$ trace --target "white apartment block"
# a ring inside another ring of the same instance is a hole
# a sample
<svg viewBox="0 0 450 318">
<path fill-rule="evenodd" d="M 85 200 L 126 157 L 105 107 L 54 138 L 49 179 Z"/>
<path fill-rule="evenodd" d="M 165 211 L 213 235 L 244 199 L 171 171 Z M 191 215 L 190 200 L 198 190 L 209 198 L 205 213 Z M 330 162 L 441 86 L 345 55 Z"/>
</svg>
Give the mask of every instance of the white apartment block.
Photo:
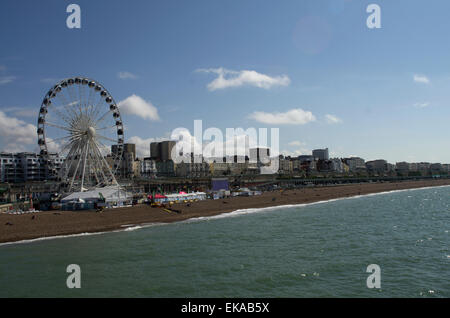
<svg viewBox="0 0 450 318">
<path fill-rule="evenodd" d="M 57 154 L 50 154 L 47 158 L 35 153 L 30 153 L 25 152 L 21 153 L 0 153 L 0 182 L 17 183 L 35 181 L 40 181 L 51 180 L 55 178 L 61 169 L 64 159 L 59 157 Z"/>
</svg>

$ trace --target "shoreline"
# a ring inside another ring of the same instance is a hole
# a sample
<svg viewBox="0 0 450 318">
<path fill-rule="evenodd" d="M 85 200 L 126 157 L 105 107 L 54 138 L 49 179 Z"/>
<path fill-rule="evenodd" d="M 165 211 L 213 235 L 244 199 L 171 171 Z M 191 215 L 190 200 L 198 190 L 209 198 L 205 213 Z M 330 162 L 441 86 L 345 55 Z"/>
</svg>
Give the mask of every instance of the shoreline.
<svg viewBox="0 0 450 318">
<path fill-rule="evenodd" d="M 181 210 L 181 214 L 167 212 L 160 208 L 153 208 L 148 205 L 138 205 L 126 208 L 118 208 L 106 210 L 102 213 L 91 211 L 48 211 L 31 214 L 14 215 L 8 214 L 0 214 L 0 244 L 7 243 L 25 243 L 52 238 L 99 234 L 107 232 L 130 231 L 134 228 L 138 228 L 197 219 L 205 217 L 211 217 L 247 209 L 280 208 L 296 205 L 325 202 L 336 199 L 342 199 L 401 190 L 409 190 L 433 187 L 450 186 L 450 179 L 438 179 L 434 180 L 409 181 L 386 183 L 353 184 L 295 189 L 282 192 L 278 191 L 266 192 L 259 196 L 245 197 L 237 197 L 215 200 L 208 200 L 191 203 L 189 207 L 184 204 L 175 204 L 174 209 Z M 5 225 L 9 222 L 13 225 Z M 32 220 L 32 215 L 36 216 Z"/>
</svg>

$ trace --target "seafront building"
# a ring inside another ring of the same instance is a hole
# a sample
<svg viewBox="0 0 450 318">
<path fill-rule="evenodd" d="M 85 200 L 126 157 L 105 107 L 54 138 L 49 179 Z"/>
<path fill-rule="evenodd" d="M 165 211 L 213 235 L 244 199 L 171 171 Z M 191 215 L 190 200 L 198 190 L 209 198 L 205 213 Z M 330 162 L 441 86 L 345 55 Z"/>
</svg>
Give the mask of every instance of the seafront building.
<svg viewBox="0 0 450 318">
<path fill-rule="evenodd" d="M 117 145 L 111 145 L 111 155 L 106 156 L 106 160 L 112 168 L 117 169 L 116 174 L 118 178 L 131 179 L 140 175 L 141 167 L 140 160 L 136 156 L 136 148 L 135 144 L 127 143 L 123 145 L 123 149 L 120 162 L 119 167 L 113 166 L 116 156 L 120 153 Z"/>
<path fill-rule="evenodd" d="M 388 171 L 387 161 L 382 159 L 377 159 L 379 160 L 367 161 L 366 163 L 366 167 L 368 171 L 369 174 L 380 174 L 384 173 Z"/>
<path fill-rule="evenodd" d="M 188 178 L 202 178 L 209 177 L 210 175 L 210 167 L 208 163 L 204 162 L 196 163 L 198 162 L 184 163 L 184 162 L 176 165 L 176 169 L 175 173 L 177 177 Z"/>
<path fill-rule="evenodd" d="M 150 158 L 157 161 L 164 161 L 173 160 L 172 155 L 173 148 L 176 146 L 176 141 L 172 141 L 168 140 L 170 141 L 154 142 L 150 143 Z"/>
<path fill-rule="evenodd" d="M 344 162 L 341 159 L 337 158 L 332 158 L 330 161 L 330 170 L 333 171 L 334 171 L 340 174 L 344 173 L 346 171 Z"/>
<path fill-rule="evenodd" d="M 409 173 L 411 170 L 411 164 L 407 162 L 397 162 L 396 165 L 396 170 L 398 174 L 405 176 L 409 175 Z"/>
<path fill-rule="evenodd" d="M 142 177 L 149 178 L 155 178 L 156 176 L 157 169 L 156 168 L 156 161 L 154 160 L 150 157 L 144 157 L 140 162 L 140 174 Z"/>
<path fill-rule="evenodd" d="M 279 164 L 278 173 L 282 175 L 291 175 L 293 172 L 293 161 L 291 157 L 284 157 L 283 155 L 279 155 Z"/>
<path fill-rule="evenodd" d="M 0 153 L 0 182 L 9 183 L 21 183 L 26 182 L 51 180 L 55 179 L 61 169 L 64 159 L 59 157 L 56 153 L 49 154 L 49 157 L 44 157 L 39 154 L 27 152 L 15 153 L 4 153 Z"/>
<path fill-rule="evenodd" d="M 328 148 L 324 148 L 326 149 L 316 149 L 312 151 L 312 156 L 318 160 L 329 160 L 329 152 Z"/>
<path fill-rule="evenodd" d="M 365 160 L 359 157 L 349 157 L 351 158 L 347 158 L 343 159 L 343 162 L 349 167 L 349 171 L 355 173 L 362 172 L 366 172 L 366 169 Z"/>
<path fill-rule="evenodd" d="M 263 165 L 270 164 L 270 149 L 268 148 L 262 147 L 259 147 L 255 148 L 250 148 L 249 151 L 249 161 L 253 163 L 257 163 L 259 165 Z"/>
<path fill-rule="evenodd" d="M 115 157 L 120 152 L 116 145 L 111 145 L 111 152 L 105 158 L 112 168 L 117 168 L 116 175 L 119 180 L 174 178 L 183 179 L 196 179 L 220 177 L 253 176 L 260 175 L 262 170 L 271 164 L 273 160 L 278 160 L 278 169 L 275 174 L 286 177 L 335 177 L 394 176 L 437 176 L 449 174 L 450 164 L 421 162 L 417 163 L 399 162 L 392 164 L 383 159 L 366 161 L 361 157 L 339 158 L 329 158 L 329 148 L 313 150 L 310 155 L 286 156 L 282 154 L 277 157 L 270 157 L 270 149 L 261 147 L 249 149 L 248 156 L 228 156 L 217 158 L 205 158 L 201 155 L 187 154 L 182 155 L 182 160 L 173 160 L 172 153 L 176 145 L 176 141 L 163 141 L 149 143 L 150 157 L 138 158 L 135 144 L 129 143 L 124 144 L 119 167 L 113 167 Z M 65 160 L 54 153 L 45 158 L 39 154 L 24 152 L 20 153 L 0 153 L 0 183 L 19 183 L 35 181 L 55 180 Z"/>
</svg>

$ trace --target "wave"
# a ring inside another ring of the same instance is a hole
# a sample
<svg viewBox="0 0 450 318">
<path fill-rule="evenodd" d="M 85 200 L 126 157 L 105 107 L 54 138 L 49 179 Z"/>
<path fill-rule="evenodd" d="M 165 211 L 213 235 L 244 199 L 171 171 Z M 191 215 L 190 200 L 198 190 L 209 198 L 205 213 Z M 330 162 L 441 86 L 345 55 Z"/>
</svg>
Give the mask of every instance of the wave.
<svg viewBox="0 0 450 318">
<path fill-rule="evenodd" d="M 53 239 L 77 237 L 106 234 L 107 233 L 126 232 L 133 231 L 155 226 L 169 225 L 176 223 L 189 223 L 219 219 L 234 217 L 250 214 L 265 212 L 273 210 L 288 209 L 321 204 L 344 200 L 348 200 L 374 196 L 401 192 L 450 187 L 450 185 L 444 185 L 442 186 L 426 187 L 406 189 L 395 190 L 366 194 L 331 199 L 307 203 L 283 205 L 258 208 L 239 209 L 231 212 L 226 212 L 211 216 L 192 218 L 186 220 L 170 223 L 154 223 L 132 224 L 121 225 L 122 229 L 109 231 L 97 232 L 92 232 L 75 234 L 51 236 L 25 240 L 10 242 L 0 243 L 0 247 L 7 245 L 30 243 Z"/>
<path fill-rule="evenodd" d="M 261 208 L 256 208 L 240 209 L 230 212 L 226 212 L 221 214 L 210 216 L 193 218 L 178 222 L 176 223 L 188 223 L 206 220 L 210 220 L 241 216 L 243 215 L 256 213 L 265 212 L 272 210 L 277 210 L 282 209 L 282 210 L 301 207 L 327 203 L 344 200 L 348 200 L 381 195 L 391 194 L 394 193 L 412 191 L 435 188 L 450 187 L 450 185 L 445 185 L 443 186 L 427 187 L 407 189 L 393 190 L 352 196 L 336 198 L 307 203 L 293 204 L 273 206 Z"/>
<path fill-rule="evenodd" d="M 132 231 L 140 229 L 144 228 L 143 227 L 139 225 L 134 226 L 127 227 L 122 231 Z"/>
<path fill-rule="evenodd" d="M 0 243 L 0 247 L 8 245 L 19 244 L 30 243 L 43 241 L 48 240 L 63 238 L 78 237 L 85 236 L 98 235 L 106 233 L 111 233 L 111 231 L 107 232 L 107 231 L 103 232 L 87 232 L 75 234 L 61 235 L 42 237 L 33 239 L 29 239 L 11 242 Z"/>
<path fill-rule="evenodd" d="M 161 225 L 170 224 L 168 223 L 142 223 L 144 224 L 136 225 L 133 224 L 129 225 L 121 225 L 122 229 L 108 231 L 92 232 L 88 232 L 73 234 L 63 235 L 59 235 L 43 237 L 33 239 L 29 239 L 11 242 L 0 243 L 0 247 L 8 245 L 19 244 L 31 243 L 49 240 L 66 238 L 81 237 L 96 235 L 106 234 L 110 233 L 125 232 L 132 231 L 145 228 Z"/>
</svg>

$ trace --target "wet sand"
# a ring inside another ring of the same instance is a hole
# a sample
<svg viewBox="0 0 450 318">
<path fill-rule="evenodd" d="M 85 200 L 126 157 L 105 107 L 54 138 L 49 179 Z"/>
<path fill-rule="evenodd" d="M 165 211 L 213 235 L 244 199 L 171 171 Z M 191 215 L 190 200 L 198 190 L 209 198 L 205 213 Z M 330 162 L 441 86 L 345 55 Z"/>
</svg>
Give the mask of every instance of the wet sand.
<svg viewBox="0 0 450 318">
<path fill-rule="evenodd" d="M 124 229 L 124 225 L 136 225 L 150 223 L 167 223 L 185 220 L 191 218 L 210 216 L 235 211 L 239 209 L 256 208 L 294 204 L 308 203 L 326 200 L 387 191 L 446 185 L 450 185 L 450 179 L 439 179 L 441 180 L 410 181 L 391 183 L 381 183 L 357 184 L 297 189 L 284 191 L 266 192 L 259 196 L 245 197 L 237 197 L 225 199 L 200 201 L 192 203 L 188 206 L 184 204 L 174 204 L 173 208 L 181 211 L 181 214 L 167 212 L 160 208 L 153 208 L 148 205 L 141 205 L 125 208 L 108 209 L 101 213 L 93 211 L 50 211 L 20 215 L 0 214 L 0 243 L 17 241 L 52 236 L 109 231 Z"/>
</svg>

